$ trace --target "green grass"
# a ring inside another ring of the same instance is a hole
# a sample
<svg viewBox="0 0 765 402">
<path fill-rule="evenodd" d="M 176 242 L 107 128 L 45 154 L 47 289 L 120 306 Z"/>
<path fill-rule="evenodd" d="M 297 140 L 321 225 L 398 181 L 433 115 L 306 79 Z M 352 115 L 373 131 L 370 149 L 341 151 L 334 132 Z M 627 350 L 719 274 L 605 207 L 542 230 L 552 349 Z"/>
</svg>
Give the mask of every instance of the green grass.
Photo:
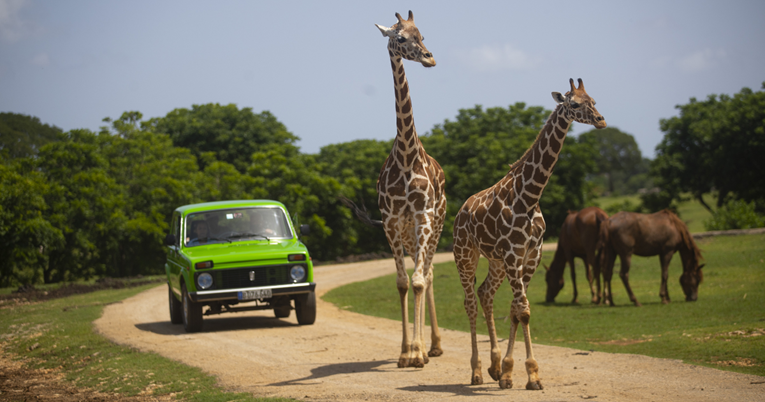
<svg viewBox="0 0 765 402">
<path fill-rule="evenodd" d="M 633 257 L 629 280 L 642 307 L 632 307 L 621 282 L 616 275 L 612 284 L 615 307 L 591 305 L 582 262 L 577 258 L 577 274 L 580 305 L 569 304 L 573 296 L 568 269 L 565 273 L 566 285 L 553 303 L 545 304 L 544 270 L 541 266 L 530 283 L 528 297 L 531 304 L 531 333 L 536 343 L 607 352 L 639 354 L 664 358 L 680 359 L 689 363 L 761 376 L 765 375 L 765 336 L 751 336 L 754 332 L 762 334 L 765 320 L 765 235 L 708 238 L 698 242 L 705 258 L 704 282 L 700 285 L 698 302 L 686 302 L 678 280 L 682 270 L 679 254 L 674 255 L 669 274 L 670 304 L 662 305 L 659 297 L 660 269 L 658 257 Z M 395 287 L 395 274 L 364 282 L 351 284 L 330 291 L 324 298 L 342 308 L 365 314 L 400 320 L 398 293 Z M 440 327 L 469 332 L 468 320 L 463 307 L 464 297 L 455 264 L 450 262 L 436 265 L 434 269 L 436 302 Z M 509 335 L 510 322 L 507 318 L 511 299 L 509 287 L 505 282 L 496 296 L 495 309 L 498 335 L 502 340 Z M 487 267 L 486 259 L 481 259 L 478 276 L 479 283 L 485 278 Z M 485 322 L 479 320 L 478 331 L 487 334 Z M 551 251 L 543 256 L 543 262 L 549 264 L 553 256 Z M 522 334 L 519 330 L 518 339 L 522 342 Z"/>
<path fill-rule="evenodd" d="M 23 359 L 27 367 L 60 369 L 64 374 L 65 380 L 79 387 L 88 387 L 107 393 L 117 393 L 129 396 L 142 394 L 159 395 L 174 394 L 177 399 L 199 401 L 286 401 L 290 399 L 257 399 L 246 393 L 235 393 L 225 392 L 217 386 L 215 377 L 205 374 L 200 369 L 190 367 L 162 357 L 154 353 L 144 353 L 114 344 L 94 332 L 92 322 L 101 316 L 105 305 L 118 302 L 157 285 L 152 284 L 129 289 L 107 290 L 36 303 L 5 306 L 0 310 L 0 340 L 4 353 Z"/>
</svg>

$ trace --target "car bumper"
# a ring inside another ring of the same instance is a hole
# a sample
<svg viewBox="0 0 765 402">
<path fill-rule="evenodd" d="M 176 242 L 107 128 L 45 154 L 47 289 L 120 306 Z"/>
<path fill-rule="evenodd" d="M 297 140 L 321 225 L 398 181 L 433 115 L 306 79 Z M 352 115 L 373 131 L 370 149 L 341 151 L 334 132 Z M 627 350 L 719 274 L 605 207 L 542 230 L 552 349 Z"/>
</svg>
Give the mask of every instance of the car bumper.
<svg viewBox="0 0 765 402">
<path fill-rule="evenodd" d="M 190 292 L 188 297 L 195 302 L 205 302 L 238 300 L 238 292 L 251 290 L 264 289 L 271 289 L 272 296 L 279 296 L 299 294 L 304 294 L 314 292 L 316 283 L 299 283 L 297 284 L 291 284 L 263 287 L 242 288 L 234 289 L 217 290 Z"/>
</svg>

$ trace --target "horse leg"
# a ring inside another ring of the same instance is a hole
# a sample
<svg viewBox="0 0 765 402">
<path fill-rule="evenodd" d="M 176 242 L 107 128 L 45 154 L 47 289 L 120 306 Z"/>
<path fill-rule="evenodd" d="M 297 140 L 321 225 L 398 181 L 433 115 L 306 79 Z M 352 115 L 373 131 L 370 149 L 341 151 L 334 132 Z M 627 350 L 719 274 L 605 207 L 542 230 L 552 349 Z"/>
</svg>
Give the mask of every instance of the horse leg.
<svg viewBox="0 0 765 402">
<path fill-rule="evenodd" d="M 621 265 L 620 276 L 629 296 L 630 300 L 637 306 L 642 306 L 637 300 L 633 292 L 629 283 L 629 273 L 631 262 L 631 254 L 620 255 Z"/>
<path fill-rule="evenodd" d="M 570 272 L 572 283 L 573 291 L 573 295 L 572 304 L 577 304 L 578 302 L 578 294 L 576 282 L 575 263 L 574 258 L 573 256 L 569 256 L 568 262 L 570 267 Z"/>
<path fill-rule="evenodd" d="M 614 304 L 612 296 L 612 289 L 611 285 L 614 267 L 615 263 L 616 255 L 612 250 L 607 251 L 609 252 L 605 252 L 604 260 L 604 264 L 601 268 L 603 272 L 604 288 L 603 290 L 604 294 L 604 304 L 613 306 Z"/>
<path fill-rule="evenodd" d="M 663 254 L 660 254 L 661 276 L 660 296 L 663 304 L 667 304 L 670 303 L 670 297 L 668 291 L 668 270 L 674 251 L 669 251 Z"/>
<path fill-rule="evenodd" d="M 594 261 L 594 257 L 592 258 L 587 254 L 583 260 L 584 264 L 589 286 L 591 293 L 591 303 L 597 304 L 599 298 L 594 287 L 593 276 L 593 272 L 591 269 L 590 261 Z M 593 266 L 594 269 L 594 263 Z"/>
</svg>

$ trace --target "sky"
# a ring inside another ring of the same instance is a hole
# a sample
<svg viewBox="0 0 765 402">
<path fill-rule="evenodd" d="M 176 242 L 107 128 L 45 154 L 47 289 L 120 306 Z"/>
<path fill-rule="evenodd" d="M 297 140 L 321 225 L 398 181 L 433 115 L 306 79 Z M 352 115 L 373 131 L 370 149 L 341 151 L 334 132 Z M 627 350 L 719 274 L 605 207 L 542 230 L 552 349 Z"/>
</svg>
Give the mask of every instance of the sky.
<svg viewBox="0 0 765 402">
<path fill-rule="evenodd" d="M 318 153 L 322 146 L 362 139 L 391 140 L 395 135 L 395 112 L 387 40 L 373 24 L 394 25 L 396 11 L 406 17 L 409 9 L 438 65 L 432 68 L 405 61 L 417 130 L 421 136 L 446 120 L 454 121 L 460 109 L 506 107 L 519 102 L 552 110 L 556 106 L 550 94 L 569 90 L 568 78 L 581 78 L 608 124 L 634 136 L 644 157 L 652 158 L 663 136 L 659 120 L 679 115 L 675 106 L 713 94 L 735 94 L 746 86 L 758 92 L 765 80 L 765 0 L 521 1 L 289 1 L 0 0 L 0 111 L 30 115 L 66 131 L 82 128 L 98 131 L 106 117 L 117 119 L 125 111 L 140 111 L 146 119 L 164 116 L 175 109 L 210 103 L 250 108 L 256 113 L 268 110 L 301 140 L 297 144 L 303 153 Z M 569 136 L 591 130 L 591 126 L 575 124 Z"/>
</svg>

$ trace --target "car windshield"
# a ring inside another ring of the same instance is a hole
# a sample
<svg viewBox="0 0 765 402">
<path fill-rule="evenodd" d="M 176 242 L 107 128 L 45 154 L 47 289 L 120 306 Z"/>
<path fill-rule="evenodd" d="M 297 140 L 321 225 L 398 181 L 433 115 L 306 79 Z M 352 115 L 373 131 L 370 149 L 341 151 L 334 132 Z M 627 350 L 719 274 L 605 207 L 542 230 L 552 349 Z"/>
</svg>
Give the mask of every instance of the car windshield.
<svg viewBox="0 0 765 402">
<path fill-rule="evenodd" d="M 282 209 L 274 207 L 250 207 L 201 212 L 187 215 L 185 222 L 185 246 L 190 247 L 218 243 L 228 243 L 240 241 L 280 239 L 293 238 L 286 217 Z"/>
</svg>

